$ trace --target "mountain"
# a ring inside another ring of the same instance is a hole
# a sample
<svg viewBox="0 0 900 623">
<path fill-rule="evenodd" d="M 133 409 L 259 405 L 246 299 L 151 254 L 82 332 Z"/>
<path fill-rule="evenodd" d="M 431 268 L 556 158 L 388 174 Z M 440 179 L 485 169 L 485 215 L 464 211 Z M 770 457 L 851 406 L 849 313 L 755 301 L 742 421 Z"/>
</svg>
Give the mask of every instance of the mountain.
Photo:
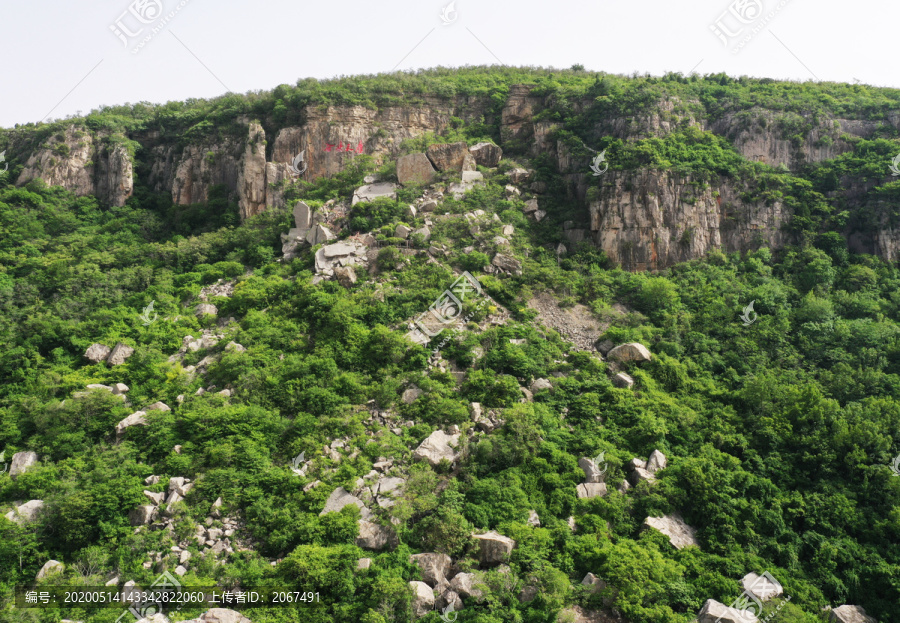
<svg viewBox="0 0 900 623">
<path fill-rule="evenodd" d="M 619 76 L 572 70 L 494 67 L 340 78 L 209 100 L 104 107 L 86 116 L 0 130 L 0 149 L 9 167 L 0 176 L 0 516 L 0 621 L 160 621 L 154 604 L 122 604 L 130 588 L 282 589 L 292 602 L 280 609 L 241 602 L 161 605 L 170 619 L 204 622 L 358 621 L 588 622 L 889 621 L 900 617 L 900 278 L 894 229 L 900 195 L 900 91 L 859 85 L 796 83 L 715 75 Z M 98 587 L 115 607 L 27 607 L 24 590 Z"/>
</svg>

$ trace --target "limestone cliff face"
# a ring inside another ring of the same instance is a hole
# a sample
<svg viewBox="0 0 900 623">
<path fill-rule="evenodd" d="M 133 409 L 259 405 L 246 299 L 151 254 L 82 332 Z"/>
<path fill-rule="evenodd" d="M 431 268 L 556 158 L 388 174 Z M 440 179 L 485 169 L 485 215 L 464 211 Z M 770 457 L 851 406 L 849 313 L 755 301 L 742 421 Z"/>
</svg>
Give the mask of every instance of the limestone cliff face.
<svg viewBox="0 0 900 623">
<path fill-rule="evenodd" d="M 109 134 L 96 134 L 74 124 L 59 133 L 49 138 L 28 156 L 24 168 L 15 183 L 21 186 L 36 178 L 42 178 L 49 186 L 62 186 L 79 196 L 96 195 L 103 203 L 122 206 L 133 191 L 133 165 L 126 146 L 111 139 Z"/>
<path fill-rule="evenodd" d="M 647 171 L 622 173 L 609 171 L 599 194 L 589 205 L 591 235 L 595 243 L 604 250 L 609 258 L 629 270 L 657 270 L 676 263 L 697 258 L 714 249 L 730 252 L 743 252 L 763 246 L 779 247 L 786 241 L 782 226 L 787 216 L 780 204 L 748 203 L 740 198 L 740 190 L 725 183 L 708 186 L 694 184 L 689 178 L 681 178 L 667 172 Z"/>
</svg>

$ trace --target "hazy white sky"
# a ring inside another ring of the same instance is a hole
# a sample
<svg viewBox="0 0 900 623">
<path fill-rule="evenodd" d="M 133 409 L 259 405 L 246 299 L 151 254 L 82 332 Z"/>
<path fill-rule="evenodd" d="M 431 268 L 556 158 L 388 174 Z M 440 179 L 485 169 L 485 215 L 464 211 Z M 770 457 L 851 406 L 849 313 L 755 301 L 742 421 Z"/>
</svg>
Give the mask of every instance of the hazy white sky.
<svg viewBox="0 0 900 623">
<path fill-rule="evenodd" d="M 4 68 L 0 93 L 0 126 L 66 116 L 107 104 L 144 101 L 161 102 L 272 88 L 305 77 L 323 78 L 428 67 L 497 64 L 568 68 L 578 62 L 588 69 L 619 73 L 672 71 L 760 76 L 799 80 L 845 81 L 900 88 L 900 63 L 896 39 L 900 4 L 883 0 L 858 0 L 854 3 L 817 0 L 702 0 L 695 2 L 580 0 L 456 0 L 446 26 L 441 18 L 449 0 L 354 0 L 315 2 L 279 0 L 94 0 L 87 3 L 57 0 L 0 0 L 0 54 Z M 134 53 L 155 27 L 159 32 Z M 718 38 L 710 26 L 717 23 L 723 39 Z M 109 28 L 117 23 L 122 40 Z"/>
</svg>

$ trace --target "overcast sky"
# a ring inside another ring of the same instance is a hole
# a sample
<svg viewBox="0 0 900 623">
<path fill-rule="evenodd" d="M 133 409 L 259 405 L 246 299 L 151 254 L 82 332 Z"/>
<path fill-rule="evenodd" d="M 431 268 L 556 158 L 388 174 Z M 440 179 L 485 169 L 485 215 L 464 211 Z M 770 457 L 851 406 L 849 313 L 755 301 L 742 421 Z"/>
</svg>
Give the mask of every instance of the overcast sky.
<svg viewBox="0 0 900 623">
<path fill-rule="evenodd" d="M 445 0 L 354 0 L 314 2 L 282 0 L 94 0 L 85 3 L 57 0 L 0 0 L 0 55 L 4 67 L 0 97 L 0 126 L 57 118 L 105 105 L 142 101 L 159 102 L 216 96 L 229 91 L 266 90 L 307 77 L 323 78 L 428 67 L 497 64 L 567 68 L 578 62 L 588 69 L 618 73 L 647 72 L 658 75 L 670 71 L 759 76 L 797 80 L 845 81 L 900 88 L 900 61 L 896 34 L 900 4 L 887 0 L 847 2 L 800 0 L 701 0 L 697 2 L 578 0 L 456 0 L 452 11 Z"/>
</svg>

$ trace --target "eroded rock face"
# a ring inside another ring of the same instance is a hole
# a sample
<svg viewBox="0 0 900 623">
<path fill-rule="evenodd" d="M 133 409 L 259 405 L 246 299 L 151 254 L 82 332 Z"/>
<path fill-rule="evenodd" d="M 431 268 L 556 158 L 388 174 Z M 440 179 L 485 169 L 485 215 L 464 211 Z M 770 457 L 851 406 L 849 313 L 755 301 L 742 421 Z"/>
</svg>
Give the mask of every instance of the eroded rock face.
<svg viewBox="0 0 900 623">
<path fill-rule="evenodd" d="M 250 123 L 247 142 L 239 167 L 238 184 L 238 200 L 241 218 L 243 220 L 260 213 L 265 209 L 267 202 L 267 169 L 265 141 L 266 137 L 264 130 L 258 123 Z"/>
<path fill-rule="evenodd" d="M 727 606 L 715 600 L 709 599 L 705 603 L 698 616 L 698 623 L 757 623 L 758 619 L 752 611 L 746 610 L 738 610 Z"/>
</svg>

